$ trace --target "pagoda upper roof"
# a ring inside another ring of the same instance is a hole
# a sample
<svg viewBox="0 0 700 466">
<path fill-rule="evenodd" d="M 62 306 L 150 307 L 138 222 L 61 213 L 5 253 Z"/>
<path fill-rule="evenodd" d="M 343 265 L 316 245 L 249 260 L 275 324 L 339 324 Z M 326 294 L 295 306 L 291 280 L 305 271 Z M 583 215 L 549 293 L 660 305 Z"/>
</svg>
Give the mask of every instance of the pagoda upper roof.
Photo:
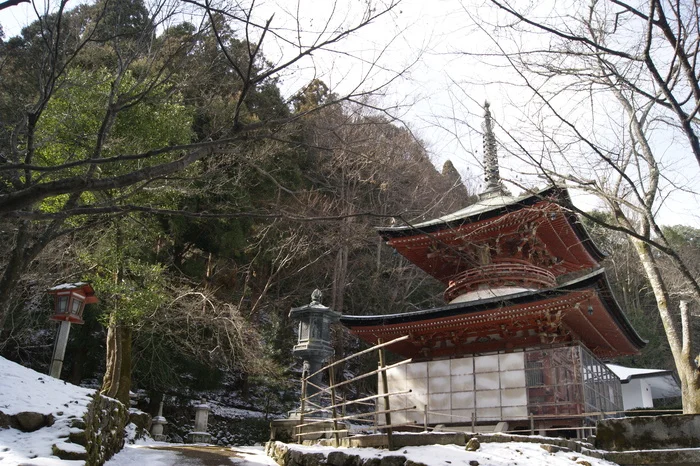
<svg viewBox="0 0 700 466">
<path fill-rule="evenodd" d="M 439 218 L 409 225 L 377 228 L 378 232 L 387 243 L 412 262 L 442 282 L 447 284 L 454 275 L 472 266 L 461 251 L 470 245 L 491 243 L 492 250 L 497 237 L 503 242 L 511 241 L 511 250 L 520 239 L 531 238 L 548 257 L 546 267 L 556 276 L 597 267 L 605 255 L 595 244 L 578 218 L 567 206 L 571 206 L 571 199 L 566 188 L 552 186 L 516 197 L 505 195 L 487 197 L 463 209 Z M 452 260 L 445 261 L 445 255 L 453 255 Z"/>
<path fill-rule="evenodd" d="M 603 267 L 586 275 L 549 289 L 520 292 L 504 296 L 497 296 L 425 310 L 390 315 L 368 316 L 343 315 L 339 321 L 364 341 L 375 343 L 379 340 L 388 341 L 404 335 L 411 335 L 409 340 L 393 345 L 388 349 L 405 357 L 421 358 L 450 357 L 497 351 L 507 351 L 519 348 L 532 348 L 577 342 L 581 342 L 599 357 L 606 358 L 635 354 L 647 344 L 635 331 L 613 296 Z"/>
</svg>

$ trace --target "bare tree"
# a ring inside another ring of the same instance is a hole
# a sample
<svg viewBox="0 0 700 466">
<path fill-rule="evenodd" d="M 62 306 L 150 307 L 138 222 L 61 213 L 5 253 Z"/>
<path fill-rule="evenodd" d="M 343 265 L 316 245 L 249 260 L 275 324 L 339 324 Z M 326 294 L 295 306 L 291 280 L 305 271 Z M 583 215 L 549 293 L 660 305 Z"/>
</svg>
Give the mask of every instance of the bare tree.
<svg viewBox="0 0 700 466">
<path fill-rule="evenodd" d="M 392 16 L 399 0 L 366 2 L 352 15 L 332 7 L 317 29 L 298 16 L 293 23 L 275 21 L 276 12 L 257 13 L 262 6 L 254 1 L 240 3 L 187 0 L 155 0 L 148 4 L 142 0 L 102 0 L 67 11 L 67 0 L 60 1 L 55 11 L 42 13 L 18 37 L 0 44 L 0 104 L 10 117 L 0 122 L 0 215 L 4 253 L 0 281 L 0 328 L 11 307 L 21 278 L 43 250 L 60 236 L 114 223 L 119 230 L 119 216 L 131 212 L 176 215 L 202 215 L 173 207 L 173 199 L 193 194 L 192 187 L 212 178 L 220 162 L 256 165 L 254 146 L 284 142 L 302 117 L 330 105 L 361 98 L 382 88 L 396 73 L 379 83 L 373 80 L 378 64 L 341 48 L 343 42 L 380 19 Z M 363 61 L 367 70 L 353 84 L 324 103 L 294 112 L 280 94 L 278 80 L 303 69 L 315 71 L 315 60 L 328 55 Z M 107 340 L 107 366 L 102 391 L 127 402 L 131 380 L 133 331 L 137 323 L 121 316 L 126 259 L 118 259 L 105 282 L 113 285 Z M 247 338 L 234 312 L 211 326 L 218 334 L 222 348 L 237 349 Z M 281 213 L 240 211 L 235 204 L 213 216 L 277 216 Z M 265 49 L 283 51 L 273 62 L 262 54 Z M 128 246 L 125 241 L 115 241 L 117 251 Z M 275 175 L 267 171 L 270 180 L 282 188 Z M 286 260 L 283 250 L 278 260 Z"/>
<path fill-rule="evenodd" d="M 31 1 L 29 0 L 6 0 L 2 2 L 0 2 L 0 10 L 1 10 L 15 6 L 16 6 L 22 3 L 28 3 Z"/>
<path fill-rule="evenodd" d="M 595 217 L 579 210 L 580 214 L 610 229 L 624 232 L 633 244 L 656 299 L 656 303 L 682 384 L 684 413 L 700 413 L 700 378 L 690 328 L 689 298 L 700 305 L 700 286 L 697 277 L 667 240 L 657 221 L 659 209 L 671 191 L 693 189 L 683 185 L 672 165 L 680 163 L 668 156 L 669 141 L 692 153 L 700 164 L 697 113 L 700 101 L 696 63 L 698 55 L 698 6 L 692 3 L 651 1 L 634 4 L 617 0 L 603 1 L 594 0 L 574 7 L 557 4 L 546 15 L 520 9 L 510 3 L 492 0 L 491 4 L 503 15 L 492 25 L 481 24 L 482 32 L 491 37 L 492 52 L 481 56 L 508 66 L 513 78 L 510 84 L 519 86 L 524 101 L 519 102 L 521 131 L 510 131 L 505 146 L 521 162 L 518 166 L 523 175 L 536 175 L 552 184 L 566 185 L 597 196 L 612 215 L 608 218 Z M 661 256 L 667 257 L 684 280 L 683 296 L 673 296 L 659 262 Z M 680 310 L 673 311 L 674 301 Z"/>
<path fill-rule="evenodd" d="M 342 49 L 341 43 L 371 24 L 392 15 L 399 0 L 367 2 L 357 16 L 349 17 L 332 8 L 320 29 L 307 30 L 301 18 L 292 29 L 287 23 L 276 26 L 274 14 L 260 19 L 256 2 L 237 3 L 160 0 L 143 12 L 139 1 L 123 2 L 103 1 L 67 12 L 65 0 L 51 13 L 42 14 L 24 31 L 22 40 L 3 44 L 2 74 L 7 95 L 17 94 L 12 118 L 2 122 L 2 157 L 0 165 L 0 219 L 6 226 L 6 258 L 0 279 L 3 308 L 0 313 L 1 323 L 11 300 L 12 291 L 27 266 L 53 239 L 77 229 L 88 228 L 97 215 L 140 211 L 178 213 L 151 199 L 144 204 L 141 193 L 172 190 L 174 181 L 196 163 L 218 157 L 242 157 L 250 141 L 279 138 L 287 126 L 318 108 L 308 108 L 301 112 L 280 111 L 269 116 L 255 113 L 255 98 L 274 87 L 275 80 L 298 69 L 302 63 L 312 69 L 316 55 L 341 55 L 345 60 L 364 59 Z M 210 124 L 201 135 L 177 130 L 172 138 L 153 144 L 129 144 L 118 128 L 134 109 L 147 107 L 155 101 L 178 106 L 177 96 L 183 96 L 187 71 L 194 74 L 212 70 L 208 78 L 220 88 L 228 88 L 230 97 L 216 125 Z M 84 133 L 69 130 L 71 141 L 58 141 L 80 149 L 49 159 L 46 154 L 55 148 L 57 140 L 46 133 L 47 114 L 62 93 L 80 92 L 83 76 L 80 71 L 100 67 L 102 74 L 89 76 L 89 82 L 104 82 L 105 92 L 99 101 L 102 108 L 90 117 L 98 124 Z M 364 86 L 372 71 L 366 73 L 349 89 L 324 105 L 370 94 L 387 83 Z M 274 47 L 286 47 L 287 53 L 275 63 L 267 61 L 262 53 L 268 42 Z M 128 16 L 118 13 L 126 4 L 140 12 L 139 21 L 124 27 L 117 22 Z M 191 58 L 197 50 L 214 61 L 198 63 Z M 194 23 L 176 23 L 184 17 L 193 19 Z M 65 221 L 79 216 L 80 221 Z"/>
</svg>

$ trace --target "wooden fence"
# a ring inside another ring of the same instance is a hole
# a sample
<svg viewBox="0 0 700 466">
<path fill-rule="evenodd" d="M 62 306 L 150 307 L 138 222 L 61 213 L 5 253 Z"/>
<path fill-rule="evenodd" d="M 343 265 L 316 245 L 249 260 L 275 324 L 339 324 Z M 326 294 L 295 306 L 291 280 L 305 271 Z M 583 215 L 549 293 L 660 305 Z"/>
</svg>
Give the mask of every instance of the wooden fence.
<svg viewBox="0 0 700 466">
<path fill-rule="evenodd" d="M 391 365 L 386 365 L 385 348 L 393 344 L 406 340 L 410 336 L 403 336 L 387 342 L 379 341 L 377 345 L 331 363 L 311 374 L 306 371 L 302 374 L 300 417 L 294 433 L 300 444 L 306 437 L 333 436 L 335 445 L 339 446 L 341 433 L 344 437 L 351 435 L 350 429 L 340 425 L 349 421 L 366 425 L 367 430 L 386 433 L 388 448 L 393 449 L 393 431 L 397 428 L 415 428 L 426 431 L 438 430 L 437 426 L 428 426 L 428 415 L 433 413 L 426 407 L 408 406 L 392 409 L 390 402 L 390 396 L 409 394 L 411 390 L 388 392 L 387 370 L 410 363 L 413 359 L 407 359 Z M 341 364 L 373 352 L 377 352 L 378 368 L 374 370 L 340 381 L 335 381 L 335 368 Z M 385 392 L 350 400 L 338 396 L 337 392 L 340 388 L 371 376 L 378 376 L 381 380 Z M 559 418 L 579 418 L 600 419 L 634 411 L 608 411 L 565 415 L 529 415 L 529 432 L 521 430 L 514 431 L 502 430 L 503 433 L 535 434 L 537 421 L 550 421 Z M 401 411 L 415 411 L 423 413 L 423 423 L 414 422 L 392 423 L 391 413 Z M 475 413 L 469 418 L 443 413 L 438 413 L 449 418 L 450 422 L 467 426 L 471 425 L 471 432 L 477 432 L 477 421 Z M 546 428 L 547 431 L 567 430 L 593 434 L 595 430 L 594 426 Z M 310 380 L 316 376 L 327 372 L 329 382 L 328 386 L 317 385 Z M 366 411 L 348 415 L 348 407 Z M 678 411 L 668 409 L 668 413 Z M 449 427 L 440 430 L 449 431 Z M 314 389 L 310 395 L 310 387 Z"/>
</svg>

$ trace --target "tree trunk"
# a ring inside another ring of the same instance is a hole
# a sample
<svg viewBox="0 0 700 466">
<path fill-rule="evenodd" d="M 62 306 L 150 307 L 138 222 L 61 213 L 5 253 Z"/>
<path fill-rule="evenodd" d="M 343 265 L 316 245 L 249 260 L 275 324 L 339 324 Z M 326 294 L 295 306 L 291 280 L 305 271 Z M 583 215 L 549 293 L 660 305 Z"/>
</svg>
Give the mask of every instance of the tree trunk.
<svg viewBox="0 0 700 466">
<path fill-rule="evenodd" d="M 343 244 L 338 251 L 336 257 L 336 264 L 333 273 L 333 282 L 331 307 L 336 311 L 342 313 L 344 306 L 344 295 L 347 277 L 348 257 L 348 245 Z"/>
<path fill-rule="evenodd" d="M 658 309 L 674 360 L 681 384 L 683 409 L 684 414 L 695 414 L 700 413 L 700 376 L 692 350 L 689 312 L 685 302 L 681 302 L 681 327 L 680 332 L 669 308 L 669 296 L 667 288 L 650 247 L 647 243 L 635 239 L 634 244 L 656 299 Z"/>
<path fill-rule="evenodd" d="M 71 368 L 71 372 L 69 378 L 70 382 L 75 385 L 79 385 L 82 380 L 83 376 L 83 367 L 87 359 L 88 348 L 83 345 L 73 350 L 72 355 Z"/>
<path fill-rule="evenodd" d="M 0 329 L 3 328 L 5 319 L 9 314 L 11 310 L 16 286 L 19 281 L 22 274 L 26 269 L 25 251 L 29 234 L 27 223 L 23 222 L 18 229 L 15 235 L 15 243 L 6 266 L 0 277 L 0 309 Z"/>
<path fill-rule="evenodd" d="M 131 327 L 121 325 L 117 327 L 119 343 L 118 347 L 121 353 L 119 360 L 121 363 L 119 374 L 119 382 L 116 395 L 116 398 L 124 404 L 128 408 L 130 404 L 131 373 L 132 357 L 132 331 Z"/>
<path fill-rule="evenodd" d="M 120 377 L 121 363 L 120 359 L 121 353 L 118 349 L 119 342 L 117 336 L 117 326 L 115 317 L 111 316 L 106 339 L 106 366 L 101 392 L 103 395 L 115 398 L 117 391 Z"/>
<path fill-rule="evenodd" d="M 681 370 L 679 370 L 679 377 L 681 380 L 682 396 L 683 414 L 696 414 L 700 413 L 700 380 L 697 368 L 688 366 L 683 370 L 689 372 L 686 374 L 681 374 Z"/>
<path fill-rule="evenodd" d="M 129 327 L 117 324 L 113 317 L 108 328 L 106 347 L 107 345 L 106 358 L 106 369 L 101 390 L 102 394 L 119 400 L 128 407 L 130 402 L 129 393 L 131 385 L 131 345 L 132 331 Z"/>
<path fill-rule="evenodd" d="M 4 325 L 4 321 L 11 311 L 13 303 L 13 297 L 17 290 L 17 285 L 31 263 L 53 239 L 59 236 L 58 232 L 63 224 L 63 219 L 52 221 L 40 234 L 30 228 L 30 223 L 25 221 L 21 222 L 15 234 L 15 241 L 5 268 L 0 275 L 0 330 Z"/>
</svg>

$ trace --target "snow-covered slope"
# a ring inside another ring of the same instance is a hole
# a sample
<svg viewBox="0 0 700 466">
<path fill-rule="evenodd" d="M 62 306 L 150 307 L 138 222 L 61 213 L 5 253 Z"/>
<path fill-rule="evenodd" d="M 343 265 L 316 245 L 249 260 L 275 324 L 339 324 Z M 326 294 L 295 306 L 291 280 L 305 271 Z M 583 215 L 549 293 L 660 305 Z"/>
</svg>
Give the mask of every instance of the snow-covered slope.
<svg viewBox="0 0 700 466">
<path fill-rule="evenodd" d="M 25 463 L 39 466 L 52 465 L 83 464 L 83 461 L 63 461 L 52 455 L 52 445 L 63 442 L 70 432 L 70 420 L 75 417 L 82 417 L 94 391 L 82 388 L 34 371 L 0 357 L 0 411 L 7 415 L 11 415 L 26 411 L 36 412 L 47 415 L 51 414 L 55 419 L 54 424 L 31 433 L 26 433 L 12 428 L 0 429 L 0 465 L 14 465 Z"/>
</svg>

